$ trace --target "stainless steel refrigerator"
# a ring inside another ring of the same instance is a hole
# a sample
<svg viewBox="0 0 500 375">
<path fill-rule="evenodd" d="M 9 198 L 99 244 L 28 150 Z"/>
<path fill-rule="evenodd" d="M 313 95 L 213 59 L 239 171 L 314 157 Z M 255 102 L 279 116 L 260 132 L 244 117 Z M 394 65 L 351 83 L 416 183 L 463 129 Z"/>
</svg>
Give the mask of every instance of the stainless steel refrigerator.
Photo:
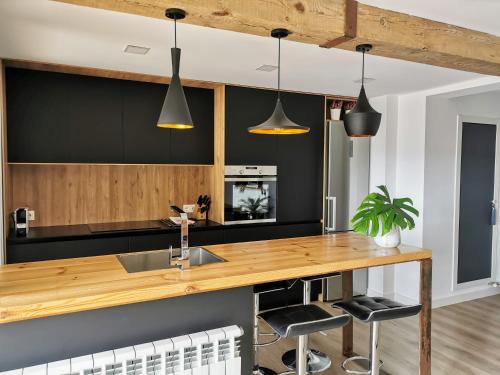
<svg viewBox="0 0 500 375">
<path fill-rule="evenodd" d="M 370 163 L 370 138 L 349 138 L 344 129 L 343 121 L 328 121 L 327 126 L 326 169 L 324 220 L 324 233 L 344 232 L 352 230 L 351 219 L 354 215 L 357 208 L 369 191 Z M 323 281 L 323 300 L 328 301 L 340 299 L 342 295 L 341 276 Z M 355 270 L 353 274 L 354 295 L 366 294 L 368 283 L 368 270 Z"/>
</svg>

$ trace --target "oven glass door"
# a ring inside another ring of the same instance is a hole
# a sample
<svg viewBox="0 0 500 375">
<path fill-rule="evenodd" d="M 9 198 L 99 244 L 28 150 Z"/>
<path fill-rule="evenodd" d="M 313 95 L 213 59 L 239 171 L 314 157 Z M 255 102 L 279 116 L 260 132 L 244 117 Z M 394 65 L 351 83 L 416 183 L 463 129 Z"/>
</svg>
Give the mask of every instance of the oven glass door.
<svg viewBox="0 0 500 375">
<path fill-rule="evenodd" d="M 225 223 L 234 224 L 253 222 L 276 222 L 277 186 L 276 176 L 259 176 L 257 177 L 248 176 L 244 177 L 225 177 Z"/>
</svg>

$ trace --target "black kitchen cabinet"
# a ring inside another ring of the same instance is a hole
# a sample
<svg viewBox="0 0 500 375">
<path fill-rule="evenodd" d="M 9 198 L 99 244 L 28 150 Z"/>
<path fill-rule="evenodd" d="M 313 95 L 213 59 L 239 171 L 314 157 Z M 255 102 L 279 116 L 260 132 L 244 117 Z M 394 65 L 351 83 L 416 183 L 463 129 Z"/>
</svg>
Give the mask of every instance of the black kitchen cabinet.
<svg viewBox="0 0 500 375">
<path fill-rule="evenodd" d="M 152 250 L 167 249 L 171 246 L 175 248 L 180 246 L 180 233 L 170 233 L 166 234 L 154 234 L 135 236 L 130 237 L 130 251 L 132 252 Z M 189 246 L 200 246 L 218 244 L 224 243 L 223 230 L 208 230 L 206 231 L 194 231 L 189 233 Z"/>
<path fill-rule="evenodd" d="M 175 248 L 180 246 L 180 234 L 172 233 L 168 233 L 166 234 L 154 234 L 135 236 L 131 236 L 129 245 L 131 252 L 137 252 L 141 251 L 154 250 L 167 249 L 171 246 Z"/>
<path fill-rule="evenodd" d="M 260 135 L 248 133 L 247 128 L 264 122 L 273 112 L 276 103 L 277 93 L 270 90 L 260 90 L 242 87 L 226 86 L 226 91 L 225 96 L 226 100 L 225 127 L 225 145 L 226 165 L 277 165 L 277 136 L 270 135 Z"/>
<path fill-rule="evenodd" d="M 24 244 L 8 245 L 7 258 L 7 263 L 17 263 L 59 259 L 94 256 L 122 253 L 129 251 L 129 237 L 116 237 L 114 238 L 105 238 L 82 240 L 57 241 L 51 242 L 29 243 Z"/>
<path fill-rule="evenodd" d="M 170 156 L 169 163 L 174 164 L 213 164 L 214 160 L 214 94 L 213 90 L 197 88 L 184 87 L 186 97 L 195 128 L 183 130 L 171 130 Z"/>
<path fill-rule="evenodd" d="M 282 238 L 289 238 L 307 236 L 319 235 L 322 233 L 321 222 L 315 223 L 304 223 L 280 225 L 270 225 L 243 227 L 234 227 L 226 226 L 224 230 L 224 243 L 231 243 L 253 241 L 277 239 Z"/>
<path fill-rule="evenodd" d="M 123 135 L 125 163 L 152 164 L 213 164 L 214 100 L 213 90 L 185 87 L 184 89 L 195 127 L 191 129 L 181 130 L 158 128 L 156 125 L 168 87 L 164 85 L 144 82 L 127 81 L 123 82 Z"/>
<path fill-rule="evenodd" d="M 310 131 L 307 135 L 289 136 L 278 136 L 278 143 L 277 162 L 278 168 L 278 197 L 277 218 L 281 221 L 302 221 L 317 220 L 322 217 L 323 177 L 324 114 L 324 97 L 315 95 L 308 95 L 284 92 L 281 99 L 286 105 L 285 110 L 290 119 L 296 123 L 310 127 Z"/>
<path fill-rule="evenodd" d="M 121 117 L 122 104 L 121 95 L 121 81 L 111 80 L 101 78 L 71 75 L 62 79 L 68 81 L 63 83 L 67 88 L 67 102 L 66 107 L 59 108 L 59 116 L 63 116 L 67 129 L 68 139 L 64 140 L 59 137 L 50 140 L 46 137 L 39 138 L 37 143 L 46 141 L 53 142 L 56 149 L 61 142 L 69 142 L 71 149 L 69 162 L 88 163 L 98 163 L 104 160 L 109 163 L 120 163 L 123 159 L 123 149 L 121 139 L 122 128 Z M 48 124 L 35 124 L 33 125 L 43 127 Z M 58 161 L 65 162 L 62 158 Z M 8 123 L 11 128 L 12 123 Z"/>
<path fill-rule="evenodd" d="M 257 135 L 248 133 L 247 128 L 261 123 L 267 119 L 273 111 L 276 101 L 276 91 L 226 86 L 226 165 L 277 165 L 278 181 L 277 221 L 282 222 L 320 220 L 322 215 L 323 155 L 324 131 L 324 96 L 284 92 L 281 94 L 284 110 L 292 121 L 310 127 L 310 132 L 302 135 Z"/>
<path fill-rule="evenodd" d="M 168 86 L 151 83 L 13 68 L 6 68 L 6 81 L 8 125 L 8 162 L 111 163 L 148 164 L 213 164 L 214 90 L 188 87 L 184 88 L 195 126 L 195 129 L 183 130 L 161 129 L 156 124 Z"/>
<path fill-rule="evenodd" d="M 167 86 L 158 84 L 154 84 L 143 82 L 125 81 L 123 85 L 123 138 L 125 163 L 151 164 L 156 163 L 167 163 L 169 159 L 171 136 L 172 133 L 170 129 L 163 129 L 155 126 L 159 116 L 167 90 Z"/>
<path fill-rule="evenodd" d="M 6 79 L 8 124 L 7 128 L 8 158 L 9 162 L 98 162 L 103 161 L 114 163 L 122 161 L 121 126 L 121 98 L 119 81 L 93 77 L 8 68 L 6 68 Z"/>
<path fill-rule="evenodd" d="M 220 244 L 224 243 L 224 232 L 221 228 L 220 230 L 213 230 L 203 231 L 189 232 L 189 246 L 206 246 L 211 245 Z"/>
</svg>

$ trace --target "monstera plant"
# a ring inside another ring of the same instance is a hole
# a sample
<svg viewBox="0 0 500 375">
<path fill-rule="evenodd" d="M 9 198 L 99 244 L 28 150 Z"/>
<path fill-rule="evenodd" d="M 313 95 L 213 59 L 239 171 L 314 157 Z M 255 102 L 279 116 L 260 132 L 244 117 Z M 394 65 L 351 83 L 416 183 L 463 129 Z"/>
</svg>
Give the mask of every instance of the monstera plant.
<svg viewBox="0 0 500 375">
<path fill-rule="evenodd" d="M 388 247 L 396 247 L 401 243 L 400 230 L 408 229 L 410 230 L 414 228 L 415 224 L 413 216 L 418 217 L 419 211 L 413 207 L 413 201 L 409 198 L 396 198 L 392 199 L 385 185 L 377 186 L 381 193 L 375 192 L 369 194 L 365 197 L 351 221 L 355 232 L 367 235 L 374 237 L 375 241 L 379 246 Z"/>
</svg>

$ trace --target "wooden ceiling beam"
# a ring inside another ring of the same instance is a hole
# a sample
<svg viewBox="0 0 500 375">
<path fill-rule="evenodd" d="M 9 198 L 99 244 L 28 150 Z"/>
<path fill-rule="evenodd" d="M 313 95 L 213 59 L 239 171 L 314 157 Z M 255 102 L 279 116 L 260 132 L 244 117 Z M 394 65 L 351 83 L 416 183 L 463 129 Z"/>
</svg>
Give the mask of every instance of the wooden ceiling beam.
<svg viewBox="0 0 500 375">
<path fill-rule="evenodd" d="M 369 53 L 381 56 L 477 73 L 500 76 L 500 37 L 485 33 L 392 11 L 374 7 L 358 3 L 357 37 L 337 47 L 348 50 L 355 50 L 356 44 L 367 43 L 374 44 L 374 49 Z"/>
<path fill-rule="evenodd" d="M 163 19 L 166 8 L 177 7 L 187 10 L 188 16 L 182 22 L 197 25 L 269 37 L 271 29 L 284 26 L 293 32 L 288 39 L 300 42 L 350 50 L 354 50 L 356 45 L 362 43 L 374 44 L 372 54 L 404 60 L 472 72 L 500 76 L 500 37 L 493 35 L 367 5 L 350 0 L 158 0 L 54 0 L 67 3 Z"/>
</svg>

